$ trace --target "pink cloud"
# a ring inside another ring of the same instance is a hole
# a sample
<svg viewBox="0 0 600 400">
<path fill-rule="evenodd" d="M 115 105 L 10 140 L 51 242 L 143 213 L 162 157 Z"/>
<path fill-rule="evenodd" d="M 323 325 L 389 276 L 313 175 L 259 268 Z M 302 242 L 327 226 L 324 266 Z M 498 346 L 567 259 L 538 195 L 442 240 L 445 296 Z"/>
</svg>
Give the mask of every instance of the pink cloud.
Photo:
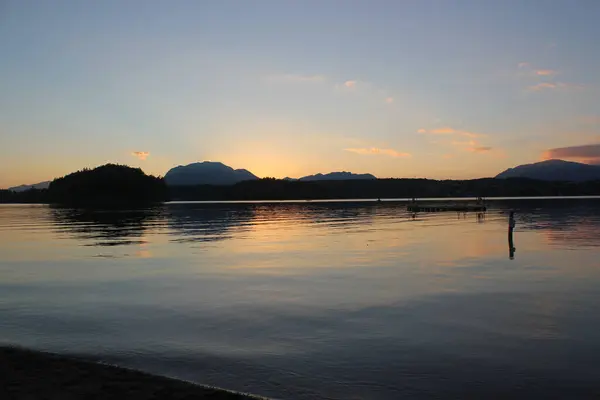
<svg viewBox="0 0 600 400">
<path fill-rule="evenodd" d="M 531 86 L 529 86 L 528 89 L 534 91 L 539 91 L 545 89 L 553 89 L 557 88 L 557 85 L 553 83 L 544 82 Z"/>
<path fill-rule="evenodd" d="M 390 104 L 394 102 L 394 98 L 392 97 L 387 97 L 385 100 L 386 103 Z"/>
<path fill-rule="evenodd" d="M 146 160 L 150 155 L 150 153 L 149 152 L 139 151 L 135 151 L 131 153 L 131 154 L 141 160 Z"/>
<path fill-rule="evenodd" d="M 557 74 L 558 74 L 558 72 L 554 70 L 548 69 L 537 69 L 539 70 L 534 70 L 535 75 L 542 76 L 553 76 Z"/>
<path fill-rule="evenodd" d="M 552 83 L 548 82 L 543 82 L 532 86 L 529 86 L 527 89 L 530 91 L 541 91 L 546 89 L 553 90 L 558 89 L 567 90 L 581 89 L 585 88 L 581 85 L 561 82 Z"/>
<path fill-rule="evenodd" d="M 566 147 L 549 149 L 543 153 L 543 159 L 562 159 L 585 162 L 587 163 L 598 164 L 600 163 L 600 144 L 590 144 L 586 145 L 574 146 Z"/>
<path fill-rule="evenodd" d="M 429 133 L 434 134 L 438 134 L 442 135 L 447 134 L 454 134 L 458 132 L 458 131 L 452 128 L 448 127 L 441 127 L 443 128 L 438 128 L 430 130 Z"/>
<path fill-rule="evenodd" d="M 518 68 L 526 68 L 530 67 L 530 64 L 527 62 L 521 62 L 519 63 L 518 64 Z"/>
<path fill-rule="evenodd" d="M 392 149 L 382 149 L 373 147 L 371 148 L 347 148 L 343 150 L 357 154 L 366 155 L 385 155 L 393 157 L 410 157 L 411 155 L 410 153 L 402 152 Z"/>
<path fill-rule="evenodd" d="M 353 88 L 355 87 L 357 82 L 354 80 L 348 80 L 344 82 L 344 86 L 348 88 Z"/>
<path fill-rule="evenodd" d="M 485 136 L 483 134 L 462 130 L 456 129 L 449 127 L 442 127 L 429 130 L 421 128 L 416 132 L 424 134 L 443 135 L 456 135 L 474 138 Z"/>
</svg>

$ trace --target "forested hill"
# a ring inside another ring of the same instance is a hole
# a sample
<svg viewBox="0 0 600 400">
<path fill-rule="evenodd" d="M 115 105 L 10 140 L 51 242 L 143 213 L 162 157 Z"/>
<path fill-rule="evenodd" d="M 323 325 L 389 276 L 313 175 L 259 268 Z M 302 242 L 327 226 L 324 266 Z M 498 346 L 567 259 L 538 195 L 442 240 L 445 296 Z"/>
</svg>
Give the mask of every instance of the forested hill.
<svg viewBox="0 0 600 400">
<path fill-rule="evenodd" d="M 47 190 L 48 200 L 54 203 L 69 205 L 85 206 L 132 205 L 160 202 L 168 199 L 167 189 L 164 179 L 145 174 L 140 168 L 133 168 L 125 165 L 108 164 L 92 169 L 84 169 L 54 180 L 50 184 Z"/>
</svg>

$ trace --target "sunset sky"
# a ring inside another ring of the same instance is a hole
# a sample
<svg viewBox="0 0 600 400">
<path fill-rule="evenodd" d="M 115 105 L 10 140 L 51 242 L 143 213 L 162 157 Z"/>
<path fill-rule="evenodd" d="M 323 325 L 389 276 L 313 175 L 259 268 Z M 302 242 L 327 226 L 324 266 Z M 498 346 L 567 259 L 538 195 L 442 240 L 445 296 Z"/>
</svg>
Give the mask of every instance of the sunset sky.
<svg viewBox="0 0 600 400">
<path fill-rule="evenodd" d="M 163 175 L 173 166 L 204 160 L 220 161 L 235 168 L 245 168 L 260 176 L 291 177 L 335 171 L 369 172 L 381 177 L 469 178 L 492 176 L 509 167 L 553 157 L 588 162 L 600 162 L 600 0 L 387 0 L 350 0 L 78 1 L 0 0 L 0 187 L 43 181 L 80 169 L 112 161 L 141 167 L 148 173 Z"/>
</svg>

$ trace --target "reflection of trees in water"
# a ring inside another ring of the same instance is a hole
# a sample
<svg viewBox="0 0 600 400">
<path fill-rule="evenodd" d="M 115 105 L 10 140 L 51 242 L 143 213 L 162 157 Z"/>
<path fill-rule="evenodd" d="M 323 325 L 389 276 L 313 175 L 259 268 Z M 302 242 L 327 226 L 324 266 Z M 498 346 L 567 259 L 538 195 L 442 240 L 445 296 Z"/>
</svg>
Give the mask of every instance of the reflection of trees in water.
<svg viewBox="0 0 600 400">
<path fill-rule="evenodd" d="M 314 224 L 321 224 L 334 225 L 349 223 L 355 223 L 361 220 L 370 219 L 375 215 L 377 208 L 374 204 L 346 203 L 328 203 L 309 202 L 305 203 L 262 204 L 256 207 L 257 219 L 264 221 L 308 222 Z"/>
<path fill-rule="evenodd" d="M 151 222 L 160 219 L 164 211 L 161 207 L 154 208 L 133 210 L 94 210 L 63 208 L 52 208 L 51 212 L 56 228 L 61 232 L 65 232 L 79 239 L 92 242 L 91 245 L 98 246 L 110 246 L 143 243 L 142 237 Z"/>
<path fill-rule="evenodd" d="M 256 224 L 272 223 L 293 225 L 298 224 L 307 224 L 323 226 L 329 229 L 352 229 L 370 224 L 376 216 L 394 215 L 405 209 L 397 205 L 385 205 L 358 203 L 325 203 L 310 202 L 306 203 L 270 203 L 222 204 L 168 204 L 160 207 L 134 210 L 89 210 L 66 208 L 52 208 L 51 212 L 57 230 L 64 232 L 93 246 L 111 246 L 144 243 L 143 236 L 149 232 L 167 226 L 174 237 L 174 242 L 206 242 L 231 238 L 231 231 L 249 230 Z"/>
<path fill-rule="evenodd" d="M 173 241 L 182 242 L 202 242 L 219 240 L 231 237 L 231 231 L 249 229 L 254 225 L 270 223 L 289 224 L 325 224 L 329 228 L 338 228 L 345 229 L 371 221 L 377 210 L 376 205 L 333 203 L 314 203 L 268 203 L 224 204 L 173 204 L 168 206 L 168 215 L 169 227 L 177 232 L 178 237 Z"/>
<path fill-rule="evenodd" d="M 516 232 L 532 230 L 541 232 L 549 241 L 558 245 L 569 245 L 579 247 L 597 246 L 600 239 L 600 200 L 588 199 L 582 199 L 560 200 L 506 201 L 493 205 L 506 213 L 508 219 L 508 210 L 515 209 Z"/>
<path fill-rule="evenodd" d="M 231 237 L 228 233 L 233 228 L 249 224 L 255 214 L 253 205 L 197 204 L 173 204 L 168 206 L 167 211 L 168 224 L 170 229 L 175 230 L 178 236 L 174 241 L 179 242 L 203 242 L 221 240 Z"/>
</svg>

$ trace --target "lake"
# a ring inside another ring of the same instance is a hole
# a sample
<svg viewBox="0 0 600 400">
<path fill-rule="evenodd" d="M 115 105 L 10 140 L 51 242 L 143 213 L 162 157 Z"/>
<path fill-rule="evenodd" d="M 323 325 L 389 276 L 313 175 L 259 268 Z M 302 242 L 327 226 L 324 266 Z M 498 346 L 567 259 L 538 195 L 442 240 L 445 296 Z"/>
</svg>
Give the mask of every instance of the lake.
<svg viewBox="0 0 600 400">
<path fill-rule="evenodd" d="M 403 204 L 392 202 L 323 202 L 220 204 L 171 204 L 144 210 L 89 212 L 38 205 L 0 205 L 0 342 L 80 356 L 201 383 L 278 398 L 305 399 L 491 398 L 588 398 L 600 396 L 600 200 L 596 199 L 493 201 L 486 215 L 446 213 L 408 215 Z M 508 209 L 517 211 L 512 252 L 508 240 Z"/>
</svg>

